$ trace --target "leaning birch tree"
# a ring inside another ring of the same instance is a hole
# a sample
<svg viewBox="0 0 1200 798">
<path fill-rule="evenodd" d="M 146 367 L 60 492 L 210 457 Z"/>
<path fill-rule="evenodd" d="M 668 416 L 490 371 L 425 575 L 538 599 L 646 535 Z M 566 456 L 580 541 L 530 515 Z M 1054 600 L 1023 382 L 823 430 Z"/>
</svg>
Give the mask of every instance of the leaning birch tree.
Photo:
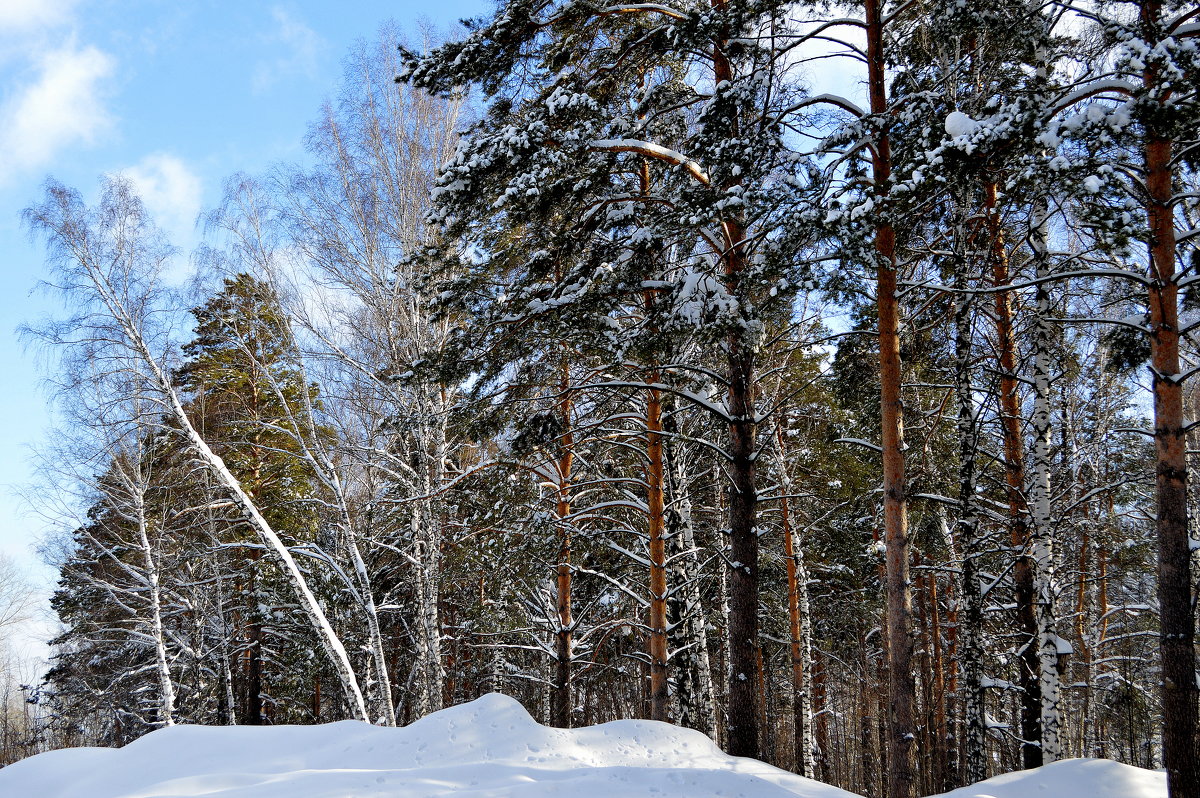
<svg viewBox="0 0 1200 798">
<path fill-rule="evenodd" d="M 174 424 L 170 429 L 181 438 L 217 483 L 225 490 L 268 551 L 277 559 L 338 676 L 346 703 L 355 717 L 369 721 L 366 705 L 350 657 L 289 549 L 266 519 L 257 504 L 195 428 L 171 378 L 168 365 L 170 340 L 166 335 L 171 319 L 157 301 L 161 299 L 160 275 L 172 252 L 161 240 L 128 181 L 118 176 L 105 179 L 99 203 L 93 209 L 86 206 L 77 192 L 51 180 L 47 185 L 44 201 L 25 210 L 25 223 L 37 234 L 45 238 L 57 285 L 78 312 L 71 322 L 77 328 L 93 328 L 111 337 L 144 371 L 157 406 Z"/>
</svg>

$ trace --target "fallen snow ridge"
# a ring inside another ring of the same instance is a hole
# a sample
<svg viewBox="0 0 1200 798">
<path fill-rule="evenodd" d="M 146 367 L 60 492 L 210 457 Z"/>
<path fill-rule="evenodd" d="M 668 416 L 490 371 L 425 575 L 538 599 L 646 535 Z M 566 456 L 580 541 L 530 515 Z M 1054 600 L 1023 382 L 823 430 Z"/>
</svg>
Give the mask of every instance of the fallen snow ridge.
<svg viewBox="0 0 1200 798">
<path fill-rule="evenodd" d="M 474 798 L 569 796 L 573 798 L 706 798 L 720 796 L 727 798 L 851 798 L 851 794 L 752 760 L 727 756 L 701 733 L 651 721 L 621 721 L 573 730 L 550 729 L 535 722 L 515 699 L 492 693 L 468 704 L 445 709 L 402 728 L 381 728 L 353 720 L 317 726 L 235 727 L 178 726 L 153 732 L 121 749 L 79 748 L 42 753 L 0 770 L 0 796 L 7 798 L 294 798 L 428 798 L 453 795 Z"/>
<path fill-rule="evenodd" d="M 0 796 L 7 798 L 414 798 L 449 796 L 501 798 L 561 796 L 579 798 L 853 798 L 851 793 L 791 774 L 751 759 L 729 757 L 701 733 L 650 721 L 621 721 L 574 730 L 551 729 L 537 724 L 514 699 L 492 693 L 471 703 L 440 711 L 404 728 L 381 728 L 352 720 L 317 726 L 238 727 L 181 726 L 156 731 L 121 749 L 79 748 L 42 753 L 0 770 Z M 946 794 L 945 798 L 1166 798 L 1165 775 L 1104 760 L 1069 760 L 1031 771 L 1008 774 Z"/>
</svg>

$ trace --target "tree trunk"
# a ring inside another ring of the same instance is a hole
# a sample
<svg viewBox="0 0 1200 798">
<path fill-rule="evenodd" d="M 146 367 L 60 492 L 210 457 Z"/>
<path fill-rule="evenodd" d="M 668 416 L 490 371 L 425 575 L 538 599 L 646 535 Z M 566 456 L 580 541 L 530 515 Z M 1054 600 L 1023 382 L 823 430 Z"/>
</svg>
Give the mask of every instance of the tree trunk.
<svg viewBox="0 0 1200 798">
<path fill-rule="evenodd" d="M 410 529 L 414 545 L 416 591 L 418 602 L 416 632 L 418 661 L 416 671 L 419 680 L 417 686 L 417 716 L 420 717 L 442 709 L 444 676 L 442 668 L 440 624 L 438 608 L 439 598 L 438 576 L 440 555 L 437 544 L 437 537 L 432 528 L 437 522 L 432 516 L 430 503 L 426 501 L 413 502 Z M 427 495 L 432 484 L 427 480 L 417 488 Z"/>
<path fill-rule="evenodd" d="M 787 572 L 790 648 L 793 688 L 793 720 L 796 772 L 803 776 L 815 777 L 813 757 L 811 706 L 808 683 L 811 670 L 811 629 L 808 614 L 808 580 L 802 546 L 798 545 L 791 519 L 789 496 L 792 492 L 792 484 L 788 470 L 782 424 L 776 426 L 776 449 L 781 497 L 781 517 Z"/>
<path fill-rule="evenodd" d="M 918 570 L 914 581 L 915 619 L 915 629 L 917 637 L 916 663 L 920 674 L 919 687 L 920 707 L 926 722 L 917 725 L 917 744 L 924 755 L 918 761 L 917 776 L 917 789 L 921 795 L 931 794 L 938 753 L 938 749 L 934 739 L 934 726 L 929 721 L 934 702 L 933 687 L 932 635 L 930 606 L 931 598 L 928 563 L 919 552 L 914 552 L 914 564 Z"/>
<path fill-rule="evenodd" d="M 165 633 L 162 618 L 162 605 L 160 581 L 157 559 L 151 547 L 144 502 L 144 484 L 134 488 L 139 491 L 136 510 L 139 538 L 150 596 L 151 612 L 151 627 L 155 645 L 156 663 L 156 670 L 159 682 L 159 723 L 164 726 L 174 726 L 175 702 L 175 691 L 167 657 Z"/>
<path fill-rule="evenodd" d="M 647 406 L 647 466 L 650 573 L 649 581 L 650 597 L 649 614 L 650 704 L 650 719 L 670 722 L 668 679 L 667 599 L 664 494 L 664 462 L 662 436 L 662 399 L 660 390 L 650 389 Z M 659 377 L 656 373 L 651 380 L 656 383 Z"/>
<path fill-rule="evenodd" d="M 1029 236 L 1038 282 L 1035 288 L 1034 363 L 1034 408 L 1031 421 L 1034 435 L 1032 481 L 1030 487 L 1030 517 L 1032 524 L 1033 557 L 1036 567 L 1035 594 L 1038 649 L 1041 743 L 1042 761 L 1046 764 L 1062 759 L 1059 658 L 1059 640 L 1056 630 L 1055 531 L 1052 525 L 1050 481 L 1051 374 L 1050 331 L 1049 263 L 1045 235 L 1048 216 L 1047 199 L 1037 198 Z"/>
<path fill-rule="evenodd" d="M 934 715 L 932 736 L 934 741 L 933 779 L 931 783 L 931 792 L 938 792 L 948 790 L 948 749 L 950 740 L 949 730 L 947 725 L 945 667 L 942 639 L 941 609 L 939 605 L 939 592 L 936 572 L 931 571 L 928 577 L 931 637 L 933 668 L 932 673 L 933 711 Z"/>
<path fill-rule="evenodd" d="M 965 769 L 965 781 L 971 785 L 987 778 L 985 705 L 982 683 L 982 638 L 983 609 L 978 560 L 981 555 L 977 493 L 976 461 L 979 445 L 979 434 L 971 374 L 972 340 L 971 322 L 973 305 L 969 294 L 959 292 L 955 301 L 955 377 L 958 412 L 957 430 L 959 442 L 959 480 L 957 540 L 962 559 L 959 592 L 962 603 L 962 622 L 958 627 L 959 667 L 964 717 L 962 746 Z M 955 285 L 966 287 L 965 269 L 959 268 Z"/>
<path fill-rule="evenodd" d="M 695 706 L 685 706 L 681 695 L 680 713 L 687 712 L 693 724 L 715 741 L 719 741 L 719 727 L 705 617 L 700 588 L 700 564 L 693 526 L 692 509 L 685 464 L 668 440 L 664 447 L 670 481 L 670 510 L 667 515 L 671 539 L 676 542 L 677 583 L 683 592 L 680 620 L 686 640 L 686 656 L 690 662 L 687 670 L 695 675 L 696 685 L 695 693 L 691 698 Z M 674 432 L 673 416 L 668 413 L 663 426 L 670 432 Z"/>
<path fill-rule="evenodd" d="M 1010 543 L 1016 560 L 1013 570 L 1013 576 L 1018 628 L 1021 697 L 1020 716 L 1023 767 L 1027 769 L 1042 766 L 1040 666 L 1038 644 L 1038 628 L 1034 602 L 1034 561 L 1029 555 L 1030 539 L 1025 488 L 1024 441 L 1021 429 L 1021 410 L 1017 376 L 1017 358 L 1010 289 L 995 291 L 995 321 L 999 362 L 1000 409 L 1009 518 Z M 985 229 L 994 286 L 1006 286 L 1009 281 L 1007 251 L 996 206 L 997 185 L 989 181 L 985 186 Z"/>
<path fill-rule="evenodd" d="M 914 794 L 916 685 L 913 673 L 912 604 L 909 580 L 909 552 L 903 418 L 895 232 L 882 201 L 876 204 L 881 221 L 876 225 L 875 242 L 878 257 L 877 292 L 881 394 L 881 412 L 886 573 L 889 721 L 886 745 L 888 758 L 887 798 L 910 798 Z M 876 197 L 886 201 L 891 174 L 890 142 L 886 122 L 887 105 L 882 0 L 865 0 L 870 109 L 878 125 L 872 150 L 872 168 Z"/>
<path fill-rule="evenodd" d="M 1158 558 L 1158 596 L 1160 620 L 1161 698 L 1163 717 L 1163 757 L 1171 798 L 1200 796 L 1200 765 L 1197 748 L 1197 687 L 1195 670 L 1194 621 L 1191 593 L 1187 495 L 1187 472 L 1180 348 L 1173 195 L 1172 142 L 1152 124 L 1146 134 L 1144 154 L 1150 258 L 1148 298 L 1155 427 Z M 1162 0 L 1145 0 L 1140 8 L 1144 39 L 1158 40 Z M 1150 59 L 1143 75 L 1143 87 L 1156 99 L 1162 101 L 1159 68 Z"/>
<path fill-rule="evenodd" d="M 340 498 L 347 541 L 346 546 L 351 555 L 358 588 L 363 597 L 363 610 L 367 620 L 371 654 L 376 666 L 376 684 L 375 688 L 380 715 L 380 722 L 388 726 L 396 726 L 397 722 L 385 647 L 369 575 L 358 544 L 356 532 L 342 496 Z"/>
<path fill-rule="evenodd" d="M 757 492 L 755 455 L 756 419 L 754 396 L 755 366 L 754 345 L 746 329 L 736 328 L 726 339 L 728 381 L 727 410 L 729 416 L 730 542 L 729 588 L 730 592 L 730 675 L 728 699 L 727 751 L 736 756 L 758 757 L 759 753 L 758 637 L 759 551 L 756 523 Z M 741 282 L 747 267 L 745 222 L 735 216 L 722 221 L 725 251 L 722 255 L 726 291 L 733 297 L 742 297 Z M 727 56 L 728 42 L 721 35 L 713 46 L 714 78 L 717 84 L 733 81 L 734 75 Z M 712 8 L 724 11 L 728 0 L 712 0 Z M 738 118 L 730 119 L 731 135 L 738 136 Z"/>
<path fill-rule="evenodd" d="M 560 728 L 570 728 L 572 708 L 572 638 L 573 630 L 572 607 L 571 524 L 568 518 L 571 512 L 571 477 L 574 455 L 573 448 L 572 417 L 573 401 L 569 392 L 570 382 L 568 369 L 564 358 L 559 411 L 564 430 L 557 464 L 558 478 L 556 510 L 559 526 L 560 547 L 556 572 L 556 598 L 558 625 L 555 631 L 555 666 L 553 680 L 550 725 Z"/>
</svg>

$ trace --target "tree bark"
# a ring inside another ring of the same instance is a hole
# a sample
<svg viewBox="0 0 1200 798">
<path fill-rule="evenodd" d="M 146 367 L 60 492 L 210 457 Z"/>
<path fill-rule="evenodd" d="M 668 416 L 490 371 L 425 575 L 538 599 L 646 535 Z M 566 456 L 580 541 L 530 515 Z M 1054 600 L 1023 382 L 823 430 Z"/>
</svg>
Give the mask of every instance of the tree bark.
<svg viewBox="0 0 1200 798">
<path fill-rule="evenodd" d="M 759 579 L 759 550 L 756 523 L 757 496 L 755 455 L 756 421 L 754 394 L 755 370 L 754 343 L 745 329 L 737 327 L 726 338 L 728 389 L 730 494 L 729 498 L 730 556 L 729 574 L 730 608 L 729 640 L 730 662 L 728 703 L 727 751 L 736 756 L 758 757 L 760 750 L 758 671 L 759 620 L 758 615 Z M 722 255 L 726 291 L 733 297 L 742 297 L 742 279 L 747 268 L 746 232 L 743 220 L 733 215 L 722 222 L 725 251 Z M 728 41 L 722 34 L 714 44 L 713 53 L 714 80 L 718 84 L 733 81 L 734 75 L 727 53 Z M 728 0 L 712 0 L 712 8 L 723 12 Z M 731 135 L 738 136 L 739 120 L 735 117 L 730 121 Z"/>
<path fill-rule="evenodd" d="M 560 548 L 556 570 L 556 598 L 558 625 L 555 631 L 555 661 L 550 718 L 550 725 L 560 728 L 570 728 L 572 709 L 572 642 L 573 630 L 572 607 L 572 579 L 571 552 L 572 542 L 571 525 L 568 517 L 571 512 L 571 477 L 574 455 L 573 448 L 572 417 L 573 401 L 571 397 L 569 372 L 564 357 L 559 411 L 564 431 L 560 444 L 560 452 L 557 462 L 558 481 L 556 504 L 556 515 L 558 519 Z"/>
<path fill-rule="evenodd" d="M 971 373 L 971 332 L 972 302 L 968 294 L 961 293 L 956 297 L 955 316 L 955 378 L 958 408 L 959 480 L 957 539 L 962 558 L 959 593 L 963 603 L 962 624 L 958 627 L 959 665 L 964 717 L 963 741 L 965 781 L 971 785 L 987 778 L 987 735 L 982 677 L 982 633 L 983 609 L 978 560 L 981 554 L 977 500 L 976 458 L 979 446 L 979 435 Z M 960 267 L 956 284 L 965 287 L 966 275 Z"/>
<path fill-rule="evenodd" d="M 879 202 L 875 213 L 880 214 L 875 233 L 877 256 L 877 304 L 878 308 L 886 576 L 889 719 L 887 741 L 888 769 L 887 798 L 912 798 L 916 755 L 915 720 L 916 686 L 913 672 L 912 605 L 909 574 L 909 549 L 902 398 L 899 305 L 897 295 L 897 268 L 895 232 L 883 202 Z M 884 50 L 883 0 L 866 0 L 865 11 L 870 109 L 877 125 L 872 150 L 872 168 L 876 197 L 886 201 L 891 174 L 890 140 L 885 119 L 888 110 Z"/>
<path fill-rule="evenodd" d="M 1052 525 L 1050 472 L 1051 384 L 1050 323 L 1049 260 L 1045 229 L 1049 215 L 1046 197 L 1036 199 L 1028 242 L 1034 255 L 1036 277 L 1033 347 L 1034 351 L 1034 408 L 1031 421 L 1034 434 L 1032 480 L 1030 487 L 1030 519 L 1032 523 L 1032 544 L 1035 567 L 1035 608 L 1038 647 L 1041 747 L 1043 763 L 1048 764 L 1064 757 L 1060 732 L 1062 723 L 1060 706 L 1059 639 L 1056 629 L 1055 531 Z"/>
<path fill-rule="evenodd" d="M 696 685 L 695 693 L 690 697 L 694 706 L 686 706 L 680 694 L 680 722 L 686 713 L 694 727 L 702 730 L 714 741 L 719 740 L 719 728 L 705 617 L 700 588 L 700 564 L 694 532 L 687 471 L 682 458 L 676 454 L 669 438 L 663 445 L 670 483 L 670 510 L 667 515 L 671 539 L 676 542 L 677 583 L 682 591 L 680 621 L 685 639 L 685 655 L 689 662 L 687 670 L 695 675 Z M 667 413 L 663 427 L 669 432 L 675 431 L 672 413 Z"/>
<path fill-rule="evenodd" d="M 1020 706 L 1021 746 L 1023 767 L 1027 769 L 1042 766 L 1041 702 L 1040 669 L 1037 620 L 1034 603 L 1034 560 L 1029 556 L 1030 536 L 1025 486 L 1024 441 L 1021 428 L 1021 410 L 1017 376 L 1017 357 L 1010 289 L 995 291 L 995 322 L 999 363 L 999 396 L 1009 519 L 1010 542 L 1016 559 L 1013 576 L 1019 640 L 1021 702 Z M 985 183 L 985 233 L 994 286 L 1006 286 L 1009 282 L 1008 258 L 997 207 L 997 185 L 993 180 Z"/>
<path fill-rule="evenodd" d="M 1163 717 L 1163 757 L 1171 798 L 1200 796 L 1200 760 L 1197 749 L 1197 696 L 1194 619 L 1191 591 L 1187 495 L 1187 474 L 1182 377 L 1180 369 L 1180 334 L 1173 196 L 1172 141 L 1151 124 L 1144 140 L 1144 159 L 1149 231 L 1149 285 L 1148 298 L 1155 429 L 1158 560 L 1158 596 L 1160 620 L 1161 698 Z M 1144 39 L 1158 41 L 1162 0 L 1145 0 L 1140 7 Z M 1160 102 L 1164 100 L 1159 67 L 1149 60 L 1142 79 L 1145 90 Z"/>
<path fill-rule="evenodd" d="M 155 645 L 156 661 L 156 670 L 159 682 L 159 723 L 165 726 L 174 726 L 175 704 L 176 696 L 167 656 L 165 632 L 163 622 L 160 577 L 157 558 L 151 546 L 144 500 L 146 484 L 140 481 L 134 488 L 137 493 L 135 510 L 137 517 L 139 541 L 142 551 L 151 607 L 151 627 Z M 134 467 L 141 467 L 139 462 Z"/>
<path fill-rule="evenodd" d="M 670 699 L 668 685 L 667 597 L 664 494 L 664 461 L 662 435 L 662 397 L 659 389 L 651 389 L 648 396 L 646 421 L 647 427 L 647 466 L 650 573 L 649 578 L 650 600 L 649 608 L 650 716 L 652 720 L 670 722 Z M 659 377 L 656 373 L 651 380 L 656 383 Z"/>
<path fill-rule="evenodd" d="M 782 424 L 776 427 L 776 449 L 781 497 L 780 504 L 787 575 L 790 648 L 793 690 L 793 720 L 796 772 L 803 776 L 815 776 L 814 770 L 809 675 L 811 671 L 811 632 L 808 609 L 808 580 L 802 547 L 797 545 L 795 532 L 791 520 L 789 496 L 792 492 L 792 484 L 788 470 Z"/>
</svg>

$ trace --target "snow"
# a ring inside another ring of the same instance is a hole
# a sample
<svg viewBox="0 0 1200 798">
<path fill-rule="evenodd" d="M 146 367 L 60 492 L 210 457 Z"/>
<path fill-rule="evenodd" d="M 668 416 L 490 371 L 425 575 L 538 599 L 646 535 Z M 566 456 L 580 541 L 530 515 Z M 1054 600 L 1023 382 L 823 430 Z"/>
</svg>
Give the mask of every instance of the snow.
<svg viewBox="0 0 1200 798">
<path fill-rule="evenodd" d="M 1037 796 L 1048 798 L 1167 798 L 1165 773 L 1143 769 L 1103 759 L 1071 759 L 1027 771 L 1018 771 L 994 777 L 985 781 L 944 794 L 941 798 L 1030 798 Z"/>
<path fill-rule="evenodd" d="M 961 111 L 953 111 L 946 117 L 945 124 L 945 130 L 947 134 L 953 137 L 968 136 L 975 132 L 980 125 L 980 123 Z"/>
<path fill-rule="evenodd" d="M 590 147 L 598 151 L 621 152 L 634 152 L 659 159 L 683 167 L 692 174 L 702 183 L 706 185 L 710 182 L 707 173 L 694 161 L 676 151 L 652 142 L 632 139 L 601 139 L 590 142 Z"/>
<path fill-rule="evenodd" d="M 581 729 L 561 730 L 541 726 L 512 698 L 492 693 L 470 703 L 442 710 L 403 728 L 383 728 L 352 720 L 316 726 L 235 727 L 179 726 L 158 730 L 123 748 L 73 748 L 44 753 L 0 769 L 0 796 L 59 798 L 429 798 L 454 795 L 469 798 L 538 798 L 551 795 L 590 798 L 657 796 L 661 798 L 856 798 L 851 793 L 774 768 L 756 760 L 728 756 L 700 732 L 651 721 L 619 721 Z M 1165 774 L 1098 759 L 1075 759 L 1001 776 L 944 794 L 943 798 L 1166 798 Z"/>
<path fill-rule="evenodd" d="M 402 728 L 383 728 L 352 720 L 317 726 L 238 727 L 179 726 L 158 730 L 121 749 L 75 748 L 40 754 L 0 770 L 0 795 L 45 798 L 252 798 L 431 798 L 450 795 L 480 798 L 563 796 L 586 798 L 657 796 L 772 798 L 853 798 L 851 794 L 752 760 L 727 756 L 701 733 L 651 721 L 621 721 L 573 730 L 552 729 L 538 725 L 514 699 L 492 693 L 471 703 L 443 710 Z"/>
</svg>

